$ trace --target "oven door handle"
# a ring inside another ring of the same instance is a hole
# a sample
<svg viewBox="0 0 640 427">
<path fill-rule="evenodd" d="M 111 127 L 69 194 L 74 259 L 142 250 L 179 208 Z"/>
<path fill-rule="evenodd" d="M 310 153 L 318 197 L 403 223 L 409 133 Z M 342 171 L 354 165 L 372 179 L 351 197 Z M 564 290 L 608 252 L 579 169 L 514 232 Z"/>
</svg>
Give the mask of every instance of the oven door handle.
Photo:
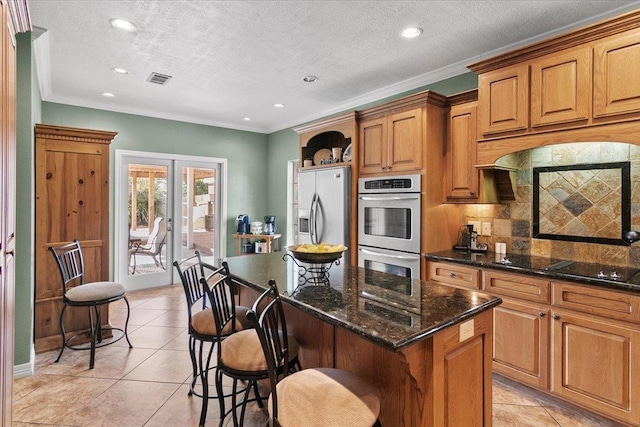
<svg viewBox="0 0 640 427">
<path fill-rule="evenodd" d="M 396 259 L 413 260 L 418 260 L 420 259 L 420 255 L 408 256 L 398 255 L 394 255 L 383 253 L 372 251 L 367 249 L 359 248 L 359 251 L 366 254 L 370 255 L 379 256 L 383 257 Z"/>
<path fill-rule="evenodd" d="M 405 196 L 382 196 L 378 197 L 372 196 L 359 196 L 359 199 L 365 201 L 380 201 L 403 200 L 419 200 L 421 196 L 417 195 L 409 195 Z"/>
</svg>

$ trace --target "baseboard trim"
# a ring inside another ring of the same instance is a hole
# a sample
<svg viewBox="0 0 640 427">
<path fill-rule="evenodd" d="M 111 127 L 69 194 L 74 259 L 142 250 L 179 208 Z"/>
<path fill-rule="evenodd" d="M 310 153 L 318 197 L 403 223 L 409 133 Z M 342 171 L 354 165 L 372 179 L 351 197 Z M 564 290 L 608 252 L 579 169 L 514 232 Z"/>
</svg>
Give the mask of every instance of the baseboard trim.
<svg viewBox="0 0 640 427">
<path fill-rule="evenodd" d="M 13 371 L 14 377 L 14 379 L 22 378 L 26 377 L 31 376 L 34 374 L 34 367 L 33 358 L 31 362 L 19 365 L 14 365 Z"/>
</svg>

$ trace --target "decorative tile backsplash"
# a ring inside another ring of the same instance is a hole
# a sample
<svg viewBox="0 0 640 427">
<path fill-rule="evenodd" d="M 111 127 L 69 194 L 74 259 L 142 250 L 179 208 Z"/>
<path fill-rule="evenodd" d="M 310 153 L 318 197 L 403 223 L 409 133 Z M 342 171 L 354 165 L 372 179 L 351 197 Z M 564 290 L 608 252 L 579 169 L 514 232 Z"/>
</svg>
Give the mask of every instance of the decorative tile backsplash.
<svg viewBox="0 0 640 427">
<path fill-rule="evenodd" d="M 581 242 L 626 245 L 621 237 L 630 227 L 630 162 L 617 162 L 613 163 L 583 164 L 564 166 L 534 167 L 532 188 L 533 192 L 533 237 L 542 239 L 561 240 Z"/>
<path fill-rule="evenodd" d="M 570 143 L 547 146 L 511 154 L 498 161 L 519 169 L 516 175 L 516 201 L 508 203 L 493 205 L 472 204 L 463 206 L 463 220 L 468 221 L 479 221 L 492 222 L 492 237 L 479 236 L 480 242 L 487 243 L 492 251 L 496 242 L 507 242 L 507 252 L 614 265 L 640 266 L 640 243 L 629 246 L 584 242 L 542 239 L 533 237 L 533 168 L 538 168 L 624 162 L 630 162 L 630 203 L 628 207 L 632 229 L 640 230 L 640 146 L 623 143 Z M 592 227 L 600 221 L 601 215 L 617 215 L 616 209 L 622 209 L 619 199 L 620 195 L 615 185 L 610 185 L 612 178 L 608 173 L 600 178 L 604 185 L 594 185 L 575 196 L 570 202 L 562 206 L 570 213 L 565 222 L 554 217 L 556 230 L 547 223 L 545 231 L 560 230 L 589 209 L 580 196 L 590 200 L 600 198 L 594 203 L 598 208 L 584 218 L 585 225 Z M 588 178 L 594 172 L 587 169 L 584 176 L 578 173 L 563 177 L 577 182 Z M 556 198 L 555 202 L 545 201 L 548 210 L 562 204 Z M 546 181 L 553 182 L 557 177 L 550 175 L 543 177 Z M 586 231 L 576 224 L 570 229 Z M 561 190 L 553 190 L 557 196 Z M 608 231 L 600 230 L 602 236 Z"/>
</svg>

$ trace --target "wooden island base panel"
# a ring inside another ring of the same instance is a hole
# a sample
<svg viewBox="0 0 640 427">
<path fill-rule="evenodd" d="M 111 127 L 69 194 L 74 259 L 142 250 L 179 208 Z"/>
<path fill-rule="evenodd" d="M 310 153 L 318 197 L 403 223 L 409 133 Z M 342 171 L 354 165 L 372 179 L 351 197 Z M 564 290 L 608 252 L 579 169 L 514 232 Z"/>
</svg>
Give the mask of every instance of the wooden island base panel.
<svg viewBox="0 0 640 427">
<path fill-rule="evenodd" d="M 235 257 L 227 259 L 233 279 L 239 284 L 239 303 L 249 307 L 266 287 L 269 279 L 275 279 L 285 302 L 288 332 L 293 334 L 300 343 L 300 357 L 303 368 L 333 367 L 353 372 L 378 387 L 381 399 L 380 421 L 384 427 L 452 426 L 492 426 L 492 347 L 493 307 L 501 303 L 500 299 L 480 293 L 427 282 L 419 282 L 420 307 L 412 312 L 399 310 L 397 306 L 386 306 L 382 303 L 401 278 L 377 272 L 373 281 L 363 268 L 332 265 L 329 285 L 299 285 L 298 274 L 291 261 L 284 261 L 278 253 L 258 257 Z M 378 284 L 381 293 L 376 295 L 375 290 L 367 280 Z M 372 300 L 375 304 L 375 310 L 368 306 Z"/>
</svg>

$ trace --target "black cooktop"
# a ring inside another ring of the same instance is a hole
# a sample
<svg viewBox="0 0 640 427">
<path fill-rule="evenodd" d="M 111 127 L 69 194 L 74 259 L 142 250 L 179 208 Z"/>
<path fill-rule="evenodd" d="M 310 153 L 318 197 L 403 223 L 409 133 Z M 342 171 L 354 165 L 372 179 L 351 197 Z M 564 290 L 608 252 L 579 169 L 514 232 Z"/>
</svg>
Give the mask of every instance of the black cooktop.
<svg viewBox="0 0 640 427">
<path fill-rule="evenodd" d="M 504 265 L 508 265 L 517 268 L 536 270 L 542 270 L 546 272 L 580 277 L 623 282 L 627 282 L 638 273 L 640 269 L 621 266 L 614 266 L 595 263 L 580 262 L 549 258 L 521 255 L 507 255 L 495 260 L 494 263 Z"/>
</svg>

